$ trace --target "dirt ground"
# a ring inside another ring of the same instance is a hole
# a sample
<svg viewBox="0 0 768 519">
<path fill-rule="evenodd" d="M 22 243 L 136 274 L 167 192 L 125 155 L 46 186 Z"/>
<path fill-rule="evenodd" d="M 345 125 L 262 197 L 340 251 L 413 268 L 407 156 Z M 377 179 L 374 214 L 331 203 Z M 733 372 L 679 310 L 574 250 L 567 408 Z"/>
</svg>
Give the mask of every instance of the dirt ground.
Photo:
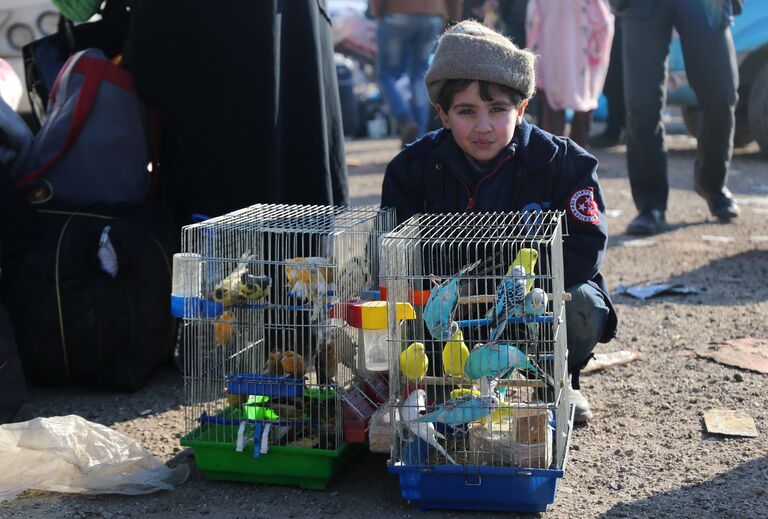
<svg viewBox="0 0 768 519">
<path fill-rule="evenodd" d="M 583 376 L 582 386 L 594 409 L 595 420 L 574 430 L 569 460 L 554 503 L 542 517 L 553 518 L 626 517 L 637 518 L 680 517 L 768 517 L 768 396 L 766 375 L 729 367 L 695 356 L 695 351 L 725 340 L 747 336 L 768 338 L 768 177 L 767 160 L 755 146 L 736 151 L 729 184 L 744 210 L 737 223 L 722 226 L 710 218 L 705 204 L 691 189 L 696 142 L 686 136 L 673 136 L 669 138 L 671 195 L 668 214 L 671 230 L 639 244 L 622 233 L 634 213 L 625 166 L 625 147 L 597 152 L 602 183 L 607 197 L 611 237 L 604 272 L 612 290 L 621 283 L 672 282 L 698 287 L 700 294 L 663 296 L 642 301 L 623 295 L 614 296 L 620 318 L 618 338 L 596 351 L 632 350 L 643 358 L 628 365 Z M 146 387 L 134 394 L 35 389 L 17 419 L 75 413 L 129 435 L 167 464 L 188 463 L 193 468 L 189 480 L 177 490 L 142 496 L 76 496 L 30 491 L 9 503 L 0 503 L 0 517 L 128 517 L 166 518 L 203 515 L 233 519 L 240 517 L 419 517 L 423 515 L 401 498 L 397 480 L 386 472 L 386 456 L 364 453 L 323 491 L 308 491 L 285 487 L 207 481 L 195 468 L 190 451 L 179 446 L 178 439 L 183 431 L 183 383 L 181 375 L 170 366 L 157 373 Z M 355 202 L 377 203 L 384 166 L 397 151 L 396 140 L 348 142 L 351 188 Z M 739 409 L 754 417 L 759 437 L 739 439 L 706 433 L 702 413 L 714 408 Z M 508 513 L 430 512 L 424 517 L 511 517 Z"/>
</svg>

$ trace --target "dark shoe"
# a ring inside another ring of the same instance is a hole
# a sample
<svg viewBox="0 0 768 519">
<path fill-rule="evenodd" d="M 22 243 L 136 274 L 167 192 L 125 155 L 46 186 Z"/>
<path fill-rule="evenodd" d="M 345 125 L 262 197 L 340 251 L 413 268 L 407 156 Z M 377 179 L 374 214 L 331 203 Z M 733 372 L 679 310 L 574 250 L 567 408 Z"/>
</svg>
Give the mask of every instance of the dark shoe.
<svg viewBox="0 0 768 519">
<path fill-rule="evenodd" d="M 604 132 L 590 138 L 590 145 L 595 148 L 610 148 L 624 143 L 623 132 L 619 130 L 606 129 Z"/>
<path fill-rule="evenodd" d="M 740 209 L 733 199 L 729 190 L 724 187 L 720 192 L 713 194 L 709 194 L 699 187 L 695 187 L 695 191 L 706 200 L 712 215 L 722 222 L 728 222 L 740 215 Z"/>
<path fill-rule="evenodd" d="M 638 235 L 651 235 L 656 234 L 665 229 L 666 225 L 665 217 L 663 211 L 656 209 L 641 211 L 638 215 L 628 226 L 626 232 L 627 234 Z"/>
</svg>

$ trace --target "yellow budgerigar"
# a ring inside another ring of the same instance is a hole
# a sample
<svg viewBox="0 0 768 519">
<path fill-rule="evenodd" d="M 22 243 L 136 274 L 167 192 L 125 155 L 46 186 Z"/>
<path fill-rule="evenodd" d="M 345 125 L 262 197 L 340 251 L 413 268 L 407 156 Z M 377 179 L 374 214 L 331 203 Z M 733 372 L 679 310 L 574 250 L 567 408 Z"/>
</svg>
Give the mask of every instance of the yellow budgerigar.
<svg viewBox="0 0 768 519">
<path fill-rule="evenodd" d="M 405 350 L 400 353 L 399 360 L 400 371 L 410 380 L 417 381 L 421 379 L 426 375 L 428 368 L 429 360 L 426 354 L 424 344 L 419 342 L 413 342 Z"/>
<path fill-rule="evenodd" d="M 514 266 L 522 266 L 528 275 L 533 276 L 535 271 L 534 271 L 538 258 L 538 251 L 531 248 L 524 248 L 519 250 L 507 274 L 509 276 Z M 534 280 L 532 276 L 526 280 L 526 286 L 525 293 L 529 292 L 533 288 Z"/>
<path fill-rule="evenodd" d="M 443 368 L 446 375 L 454 377 L 462 377 L 465 364 L 470 354 L 469 350 L 464 341 L 463 333 L 454 321 L 455 332 L 451 338 L 446 342 L 442 352 Z"/>
</svg>

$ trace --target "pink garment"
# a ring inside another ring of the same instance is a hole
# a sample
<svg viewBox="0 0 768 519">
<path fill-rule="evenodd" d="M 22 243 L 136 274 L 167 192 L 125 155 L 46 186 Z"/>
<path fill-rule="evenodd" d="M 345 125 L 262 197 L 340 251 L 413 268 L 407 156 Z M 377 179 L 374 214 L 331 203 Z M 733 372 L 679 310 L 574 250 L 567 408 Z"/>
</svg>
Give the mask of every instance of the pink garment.
<svg viewBox="0 0 768 519">
<path fill-rule="evenodd" d="M 576 111 L 587 111 L 595 109 L 605 81 L 614 31 L 614 17 L 606 0 L 529 0 L 526 25 L 527 47 L 537 55 L 537 88 L 545 91 L 548 102 L 555 111 L 570 108 Z"/>
</svg>

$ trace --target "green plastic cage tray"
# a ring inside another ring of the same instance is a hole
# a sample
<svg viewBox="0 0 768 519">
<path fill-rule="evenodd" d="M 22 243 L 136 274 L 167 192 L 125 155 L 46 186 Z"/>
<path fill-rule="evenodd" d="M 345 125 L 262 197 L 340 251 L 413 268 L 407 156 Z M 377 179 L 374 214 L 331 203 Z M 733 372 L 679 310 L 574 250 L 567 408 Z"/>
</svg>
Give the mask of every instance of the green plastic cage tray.
<svg viewBox="0 0 768 519">
<path fill-rule="evenodd" d="M 180 444 L 193 448 L 197 468 L 202 471 L 207 479 L 236 481 L 296 486 L 306 489 L 324 489 L 329 481 L 341 471 L 362 449 L 364 445 L 343 444 L 335 450 L 281 446 L 270 446 L 268 453 L 253 458 L 254 445 L 247 445 L 241 452 L 237 452 L 235 442 L 222 441 L 221 438 L 235 438 L 238 426 L 211 424 L 199 427 L 181 438 Z"/>
</svg>

